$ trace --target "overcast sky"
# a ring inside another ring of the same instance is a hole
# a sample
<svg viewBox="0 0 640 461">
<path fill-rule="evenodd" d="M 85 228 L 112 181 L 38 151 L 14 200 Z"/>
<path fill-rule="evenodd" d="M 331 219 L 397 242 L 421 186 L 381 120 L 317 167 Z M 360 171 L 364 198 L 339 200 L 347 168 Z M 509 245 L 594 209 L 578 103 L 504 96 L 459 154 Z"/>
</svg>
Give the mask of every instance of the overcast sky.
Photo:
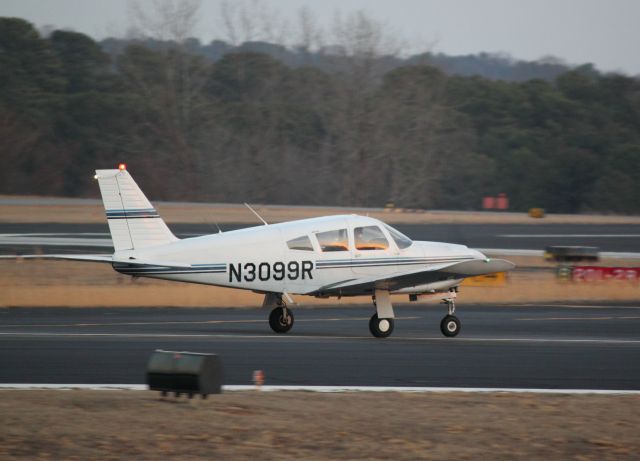
<svg viewBox="0 0 640 461">
<path fill-rule="evenodd" d="M 601 70 L 640 74 L 640 54 L 637 49 L 640 42 L 640 0 L 364 0 L 261 0 L 267 9 L 281 19 L 295 24 L 298 11 L 306 5 L 320 24 L 330 25 L 337 11 L 344 15 L 361 9 L 373 18 L 384 23 L 390 31 L 412 44 L 414 48 L 429 48 L 433 51 L 456 55 L 482 52 L 507 53 L 519 59 L 533 60 L 550 54 L 575 64 L 592 62 Z M 98 39 L 114 35 L 123 36 L 131 25 L 129 0 L 0 0 L 0 16 L 15 16 L 25 18 L 38 26 L 49 25 L 76 30 Z M 198 29 L 200 38 L 205 41 L 224 37 L 220 15 L 221 0 L 202 0 L 201 14 Z M 143 6 L 152 5 L 154 0 L 138 0 Z M 251 6 L 254 0 L 245 0 L 243 4 Z"/>
</svg>

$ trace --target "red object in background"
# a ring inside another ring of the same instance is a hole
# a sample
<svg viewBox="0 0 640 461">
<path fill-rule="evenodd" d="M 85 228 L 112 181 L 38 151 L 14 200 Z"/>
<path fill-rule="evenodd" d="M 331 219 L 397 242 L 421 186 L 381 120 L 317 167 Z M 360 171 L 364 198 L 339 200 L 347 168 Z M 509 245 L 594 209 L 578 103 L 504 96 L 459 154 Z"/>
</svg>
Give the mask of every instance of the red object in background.
<svg viewBox="0 0 640 461">
<path fill-rule="evenodd" d="M 631 281 L 634 282 L 640 281 L 640 267 L 609 267 L 587 266 L 575 266 L 572 271 L 572 280 L 576 282 L 587 282 L 613 280 Z"/>
<path fill-rule="evenodd" d="M 485 196 L 482 202 L 482 208 L 486 210 L 496 209 L 500 210 L 504 210 L 508 209 L 509 205 L 509 201 L 507 195 L 504 193 L 500 193 L 497 197 Z"/>
<path fill-rule="evenodd" d="M 505 193 L 500 193 L 496 199 L 495 200 L 496 204 L 496 208 L 500 210 L 504 210 L 508 209 L 509 205 L 509 201 L 508 198 Z"/>
<path fill-rule="evenodd" d="M 492 197 L 488 196 L 483 198 L 482 207 L 484 209 L 493 209 L 497 206 L 495 205 L 496 201 L 495 197 Z"/>
</svg>

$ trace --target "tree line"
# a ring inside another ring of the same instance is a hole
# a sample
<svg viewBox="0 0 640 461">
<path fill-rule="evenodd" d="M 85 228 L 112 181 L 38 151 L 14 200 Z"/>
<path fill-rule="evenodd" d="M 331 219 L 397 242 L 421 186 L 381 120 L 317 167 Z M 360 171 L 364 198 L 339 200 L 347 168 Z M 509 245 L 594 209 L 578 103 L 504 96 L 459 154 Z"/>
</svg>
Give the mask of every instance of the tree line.
<svg viewBox="0 0 640 461">
<path fill-rule="evenodd" d="M 523 81 L 534 79 L 552 80 L 575 67 L 555 57 L 546 57 L 533 61 L 518 60 L 506 54 L 481 53 L 469 55 L 453 56 L 442 53 L 433 53 L 428 51 L 405 56 L 389 54 L 379 57 L 379 64 L 383 72 L 388 72 L 399 67 L 426 64 L 437 68 L 449 75 L 472 76 L 481 76 L 492 80 Z M 281 44 L 258 40 L 248 41 L 235 45 L 224 40 L 216 39 L 207 44 L 203 44 L 197 38 L 189 38 L 184 45 L 190 53 L 200 55 L 213 62 L 218 61 L 228 53 L 256 53 L 265 54 L 292 68 L 307 66 L 315 67 L 327 72 L 332 72 L 345 50 L 340 46 L 327 46 L 316 49 L 311 49 L 299 46 L 291 48 Z M 131 42 L 131 38 L 119 38 L 109 37 L 98 42 L 103 50 L 114 57 L 120 54 Z M 164 41 L 148 37 L 137 39 L 149 49 L 158 49 L 168 46 Z M 581 71 L 598 73 L 592 64 L 582 65 Z"/>
<path fill-rule="evenodd" d="M 168 41 L 152 46 L 135 39 L 109 54 L 94 39 L 80 33 L 57 30 L 44 37 L 29 23 L 16 17 L 0 19 L 0 193 L 75 196 L 97 196 L 92 171 L 124 162 L 151 199 L 355 206 L 381 206 L 391 199 L 397 206 L 430 209 L 479 209 L 483 195 L 508 194 L 513 210 L 541 207 L 554 212 L 612 212 L 633 213 L 640 212 L 640 81 L 630 76 L 597 73 L 591 66 L 579 67 L 549 80 L 497 81 L 475 76 L 448 75 L 426 61 L 385 68 L 385 57 L 365 52 L 341 55 L 333 67 L 288 64 L 266 54 L 237 49 L 213 60 L 189 48 L 190 41 Z"/>
</svg>

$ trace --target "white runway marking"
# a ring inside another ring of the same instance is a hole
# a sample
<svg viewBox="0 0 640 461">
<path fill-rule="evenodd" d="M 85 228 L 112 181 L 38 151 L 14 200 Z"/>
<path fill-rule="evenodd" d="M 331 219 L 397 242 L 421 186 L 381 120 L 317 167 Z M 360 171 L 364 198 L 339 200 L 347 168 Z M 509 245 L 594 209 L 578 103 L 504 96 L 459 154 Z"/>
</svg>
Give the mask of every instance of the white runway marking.
<svg viewBox="0 0 640 461">
<path fill-rule="evenodd" d="M 501 234 L 496 237 L 509 238 L 640 238 L 640 234 Z"/>
<path fill-rule="evenodd" d="M 484 254 L 508 256 L 544 256 L 544 250 L 518 249 L 510 249 L 488 248 L 474 248 Z"/>
<path fill-rule="evenodd" d="M 59 324 L 10 324 L 2 325 L 1 327 L 22 328 L 75 327 L 110 326 L 139 326 L 162 325 L 200 324 L 241 324 L 245 323 L 250 324 L 261 323 L 265 323 L 267 319 L 248 319 L 246 320 L 218 320 L 196 321 L 177 321 L 155 322 L 139 322 L 85 323 Z M 333 318 L 311 319 L 301 319 L 294 321 L 298 323 L 329 322 L 348 321 L 368 321 L 370 317 L 360 317 L 356 318 Z M 414 315 L 414 317 L 395 317 L 396 320 L 415 320 L 421 318 Z"/>
<path fill-rule="evenodd" d="M 551 317 L 529 318 L 519 318 L 514 320 L 521 321 L 573 321 L 592 320 L 596 321 L 601 320 L 635 320 L 640 319 L 640 316 L 601 316 L 599 317 Z"/>
<path fill-rule="evenodd" d="M 85 232 L 67 232 L 65 233 L 30 233 L 8 234 L 0 234 L 0 239 L 6 237 L 32 237 L 61 236 L 83 236 L 106 237 L 110 237 L 110 233 Z"/>
<path fill-rule="evenodd" d="M 111 337 L 120 338 L 165 338 L 170 339 L 174 338 L 189 339 L 228 339 L 232 340 L 245 339 L 259 339 L 276 340 L 299 341 L 354 340 L 381 341 L 370 336 L 314 336 L 266 334 L 262 335 L 250 334 L 172 334 L 150 333 L 74 333 L 52 332 L 1 332 L 0 337 L 50 337 L 107 338 Z M 601 339 L 593 338 L 578 339 L 520 338 L 488 338 L 458 337 L 454 339 L 437 336 L 432 337 L 394 337 L 384 341 L 389 343 L 406 341 L 419 342 L 440 342 L 489 343 L 493 342 L 502 343 L 507 343 L 572 344 L 598 344 L 621 345 L 640 345 L 640 339 L 634 340 Z"/>
<path fill-rule="evenodd" d="M 640 309 L 640 306 L 622 306 L 600 305 L 589 305 L 549 304 L 520 304 L 516 307 L 532 307 L 555 308 L 578 309 L 632 309 L 636 310 Z"/>
<path fill-rule="evenodd" d="M 523 393 L 546 394 L 567 394 L 586 395 L 590 394 L 609 395 L 640 395 L 640 390 L 577 389 L 551 389 L 529 388 L 475 388 L 453 387 L 403 387 L 395 386 L 391 387 L 385 386 L 289 386 L 285 385 L 277 386 L 266 385 L 261 388 L 263 392 L 294 391 L 329 393 L 356 392 L 384 392 L 407 393 Z M 75 390 L 79 389 L 113 391 L 121 390 L 140 391 L 148 390 L 148 386 L 141 384 L 47 384 L 12 383 L 8 384 L 0 384 L 0 390 Z M 224 385 L 222 390 L 231 392 L 242 391 L 256 391 L 255 386 L 247 385 Z"/>
<path fill-rule="evenodd" d="M 489 248 L 474 248 L 477 250 L 486 255 L 499 256 L 528 256 L 541 257 L 545 255 L 545 251 L 541 250 L 523 249 L 511 249 Z M 633 260 L 640 259 L 640 253 L 634 252 L 599 252 L 600 257 L 604 258 L 623 259 L 629 259 Z"/>
</svg>

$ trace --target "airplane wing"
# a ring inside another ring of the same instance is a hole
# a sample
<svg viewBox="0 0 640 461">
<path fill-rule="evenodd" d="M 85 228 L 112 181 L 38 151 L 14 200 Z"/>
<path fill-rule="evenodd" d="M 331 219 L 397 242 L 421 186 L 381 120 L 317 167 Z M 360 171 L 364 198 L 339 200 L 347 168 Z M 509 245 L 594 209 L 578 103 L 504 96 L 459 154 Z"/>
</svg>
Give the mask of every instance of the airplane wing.
<svg viewBox="0 0 640 461">
<path fill-rule="evenodd" d="M 368 289 L 380 289 L 392 291 L 431 283 L 443 280 L 469 277 L 507 271 L 514 268 L 515 264 L 505 260 L 476 260 L 440 264 L 407 271 L 401 271 L 383 276 L 349 279 L 339 283 L 325 286 L 310 294 L 332 295 L 337 294 L 347 295 L 351 293 L 358 293 Z"/>
</svg>

